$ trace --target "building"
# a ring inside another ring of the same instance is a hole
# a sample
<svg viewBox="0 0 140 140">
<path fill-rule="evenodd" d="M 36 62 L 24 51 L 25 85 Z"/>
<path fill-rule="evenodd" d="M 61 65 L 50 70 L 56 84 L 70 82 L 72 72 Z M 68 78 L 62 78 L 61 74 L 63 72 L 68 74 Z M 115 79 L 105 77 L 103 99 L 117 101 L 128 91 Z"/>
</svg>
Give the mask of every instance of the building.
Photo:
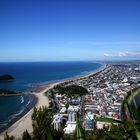
<svg viewBox="0 0 140 140">
<path fill-rule="evenodd" d="M 73 134 L 74 130 L 75 132 L 76 127 L 76 123 L 71 123 L 67 124 L 67 127 L 65 128 L 64 129 L 65 134 Z"/>
<path fill-rule="evenodd" d="M 52 125 L 53 123 L 54 129 L 58 130 L 60 128 L 63 121 L 63 116 L 59 114 L 55 114 L 57 115 L 54 115 Z"/>
<path fill-rule="evenodd" d="M 94 124 L 94 115 L 89 112 L 88 113 L 87 115 L 86 113 L 85 120 L 85 130 L 94 130 L 95 129 L 94 126 L 95 122 Z"/>
</svg>

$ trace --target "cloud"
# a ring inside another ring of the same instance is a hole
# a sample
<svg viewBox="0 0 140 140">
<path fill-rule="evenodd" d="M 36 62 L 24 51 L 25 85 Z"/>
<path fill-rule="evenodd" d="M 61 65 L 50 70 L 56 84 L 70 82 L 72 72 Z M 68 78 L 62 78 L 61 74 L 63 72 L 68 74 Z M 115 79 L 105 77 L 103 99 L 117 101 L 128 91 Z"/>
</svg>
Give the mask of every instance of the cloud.
<svg viewBox="0 0 140 140">
<path fill-rule="evenodd" d="M 125 41 L 111 42 L 107 42 L 99 41 L 101 42 L 91 41 L 72 41 L 68 43 L 71 44 L 82 44 L 95 45 L 140 45 L 140 42 L 136 42 L 138 41 L 134 42 L 136 41 L 133 42 L 129 41 Z"/>
<path fill-rule="evenodd" d="M 104 53 L 104 56 L 107 57 L 140 57 L 140 51 L 131 52 L 125 51 L 127 52 L 123 52 L 111 53 Z"/>
</svg>

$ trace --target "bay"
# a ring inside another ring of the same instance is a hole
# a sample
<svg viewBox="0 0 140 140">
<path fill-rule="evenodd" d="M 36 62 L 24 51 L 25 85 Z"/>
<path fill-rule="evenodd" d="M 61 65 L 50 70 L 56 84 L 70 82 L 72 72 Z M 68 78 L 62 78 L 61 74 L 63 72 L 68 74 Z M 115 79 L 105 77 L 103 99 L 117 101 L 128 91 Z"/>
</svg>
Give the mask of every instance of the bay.
<svg viewBox="0 0 140 140">
<path fill-rule="evenodd" d="M 29 91 L 33 91 L 37 85 L 46 84 L 56 81 L 67 79 L 78 76 L 85 75 L 91 72 L 96 71 L 103 67 L 103 65 L 99 63 L 89 62 L 25 62 L 19 63 L 14 62 L 16 63 L 0 63 L 0 75 L 6 74 L 10 74 L 11 75 L 16 79 L 12 81 L 0 83 L 0 88 L 11 90 L 24 92 Z M 4 130 L 12 124 L 22 116 L 27 113 L 29 109 L 30 109 L 34 106 L 37 101 L 37 99 L 31 95 L 21 95 L 17 96 L 9 96 L 5 97 L 1 96 L 0 99 L 0 131 Z"/>
</svg>

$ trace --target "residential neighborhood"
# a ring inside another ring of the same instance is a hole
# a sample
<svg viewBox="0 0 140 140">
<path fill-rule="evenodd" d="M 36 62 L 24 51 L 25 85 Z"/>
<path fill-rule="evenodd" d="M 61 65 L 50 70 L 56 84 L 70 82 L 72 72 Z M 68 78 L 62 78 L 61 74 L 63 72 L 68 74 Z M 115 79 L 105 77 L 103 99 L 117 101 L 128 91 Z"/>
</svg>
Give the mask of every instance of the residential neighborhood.
<svg viewBox="0 0 140 140">
<path fill-rule="evenodd" d="M 55 94 L 55 102 L 56 102 L 59 109 L 58 110 L 54 117 L 52 124 L 54 124 L 54 128 L 59 129 L 64 122 L 66 122 L 64 130 L 65 134 L 73 134 L 76 128 L 76 113 L 78 112 L 80 115 L 80 122 L 83 128 L 88 131 L 97 129 L 101 129 L 105 127 L 109 123 L 105 123 L 96 121 L 97 118 L 111 118 L 117 120 L 121 120 L 123 117 L 122 103 L 126 96 L 128 91 L 135 88 L 139 86 L 140 80 L 140 63 L 128 63 L 128 65 L 126 61 L 125 65 L 124 63 L 116 64 L 107 64 L 105 68 L 98 72 L 92 75 L 86 76 L 75 80 L 71 80 L 68 82 L 66 82 L 64 86 L 75 85 L 81 86 L 87 89 L 88 92 L 85 95 L 81 96 L 69 96 L 69 97 L 63 94 Z"/>
</svg>

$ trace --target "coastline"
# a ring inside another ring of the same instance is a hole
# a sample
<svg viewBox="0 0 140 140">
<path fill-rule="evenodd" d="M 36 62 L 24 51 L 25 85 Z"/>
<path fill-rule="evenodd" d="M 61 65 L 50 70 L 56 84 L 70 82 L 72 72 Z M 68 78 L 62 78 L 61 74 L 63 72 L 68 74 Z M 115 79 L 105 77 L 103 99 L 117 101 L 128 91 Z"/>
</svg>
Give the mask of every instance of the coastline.
<svg viewBox="0 0 140 140">
<path fill-rule="evenodd" d="M 83 73 L 72 77 L 59 80 L 54 80 L 47 83 L 40 83 L 38 86 L 38 87 L 37 91 L 38 92 L 42 91 L 44 89 L 49 85 L 57 83 L 60 84 L 67 82 L 71 82 L 71 81 L 83 79 L 88 77 L 96 75 L 102 71 L 107 68 L 107 64 L 103 63 L 98 63 L 102 65 L 101 67 L 95 70 L 87 72 L 83 72 Z M 38 89 L 42 89 L 40 90 L 38 90 Z M 36 90 L 35 91 L 36 93 Z"/>
<path fill-rule="evenodd" d="M 16 117 L 11 120 L 10 119 L 8 125 L 4 126 L 1 128 L 0 129 L 0 133 L 2 133 L 11 126 L 15 123 L 21 118 L 25 115 L 36 105 L 37 101 L 38 100 L 34 94 L 25 94 L 27 95 L 23 94 L 22 95 L 26 96 L 30 96 L 28 97 L 30 102 L 28 102 L 30 103 L 26 105 L 23 111 L 16 116 Z M 10 95 L 13 96 L 22 96 L 20 95 Z"/>
<path fill-rule="evenodd" d="M 29 110 L 25 113 L 25 115 L 20 118 L 21 119 L 16 120 L 16 122 L 3 132 L 0 135 L 0 140 L 4 139 L 5 132 L 6 132 L 10 135 L 16 136 L 14 137 L 16 138 L 21 137 L 24 131 L 28 130 L 29 133 L 32 133 L 33 129 L 32 127 L 32 123 L 31 116 L 33 112 L 33 108 L 36 107 L 47 106 L 48 108 L 49 104 L 49 100 L 48 98 L 44 93 L 51 89 L 55 86 L 60 84 L 64 84 L 66 82 L 70 82 L 74 80 L 77 80 L 82 79 L 86 77 L 86 78 L 97 74 L 104 70 L 105 69 L 107 65 L 105 64 L 103 64 L 99 69 L 89 72 L 86 74 L 84 74 L 73 77 L 67 79 L 56 81 L 55 84 L 53 80 L 53 83 L 48 83 L 48 84 L 43 86 L 44 88 L 44 89 L 38 92 L 36 92 L 30 93 L 33 95 L 38 99 L 36 104 Z"/>
<path fill-rule="evenodd" d="M 21 118 L 25 115 L 36 105 L 38 100 L 36 96 L 33 94 L 21 94 L 23 95 L 19 94 L 17 95 L 13 94 L 15 95 L 4 95 L 7 96 L 23 96 L 21 95 L 26 96 L 30 96 L 28 97 L 30 102 L 28 102 L 30 103 L 26 105 L 28 106 L 25 106 L 21 113 L 20 113 L 15 117 L 13 119 L 9 120 L 7 125 L 2 127 L 1 129 L 0 127 L 0 133 L 2 133 L 11 126 L 15 123 Z"/>
<path fill-rule="evenodd" d="M 6 132 L 10 135 L 16 136 L 14 137 L 17 138 L 21 137 L 24 131 L 28 130 L 29 133 L 32 133 L 33 129 L 32 126 L 32 122 L 31 117 L 33 112 L 33 108 L 36 107 L 47 106 L 48 108 L 49 104 L 49 100 L 48 98 L 44 93 L 55 86 L 56 85 L 60 83 L 61 82 L 57 82 L 47 86 L 45 89 L 40 92 L 36 93 L 32 93 L 32 95 L 36 97 L 38 99 L 34 107 L 33 105 L 32 108 L 26 112 L 24 113 L 26 114 L 19 119 L 18 117 L 18 120 L 8 128 L 1 133 L 0 136 L 0 140 L 3 140 L 4 138 L 4 136 Z"/>
</svg>

